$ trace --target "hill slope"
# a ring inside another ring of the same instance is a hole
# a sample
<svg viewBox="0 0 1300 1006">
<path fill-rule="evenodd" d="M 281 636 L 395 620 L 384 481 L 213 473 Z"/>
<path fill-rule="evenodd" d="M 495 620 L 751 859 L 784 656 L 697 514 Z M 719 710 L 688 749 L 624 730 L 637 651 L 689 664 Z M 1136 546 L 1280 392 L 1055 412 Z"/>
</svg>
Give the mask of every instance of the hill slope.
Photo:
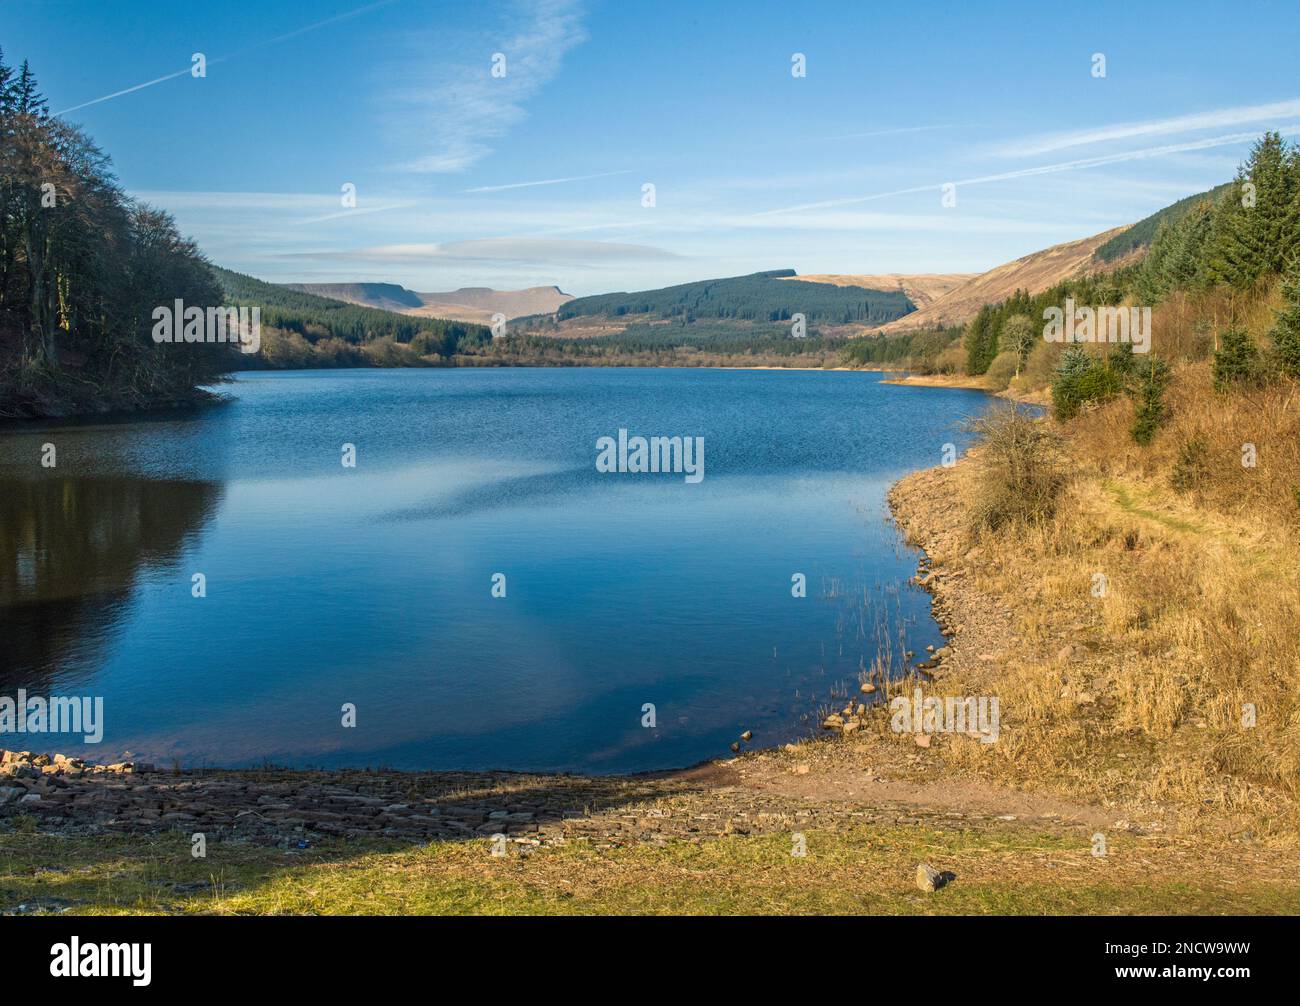
<svg viewBox="0 0 1300 1006">
<path fill-rule="evenodd" d="M 574 297 L 553 286 L 501 291 L 483 287 L 472 287 L 443 292 L 415 292 L 395 283 L 357 282 L 358 283 L 285 284 L 286 288 L 355 305 L 381 309 L 418 317 L 437 318 L 490 325 L 493 314 L 504 314 L 508 320 L 529 315 L 553 313 Z"/>
<path fill-rule="evenodd" d="M 830 283 L 788 283 L 780 281 L 796 277 L 793 269 L 760 272 L 744 276 L 701 281 L 635 293 L 621 292 L 574 299 L 558 310 L 558 320 L 597 316 L 614 319 L 636 314 L 688 323 L 698 319 L 756 322 L 786 321 L 801 312 L 809 323 L 882 325 L 916 309 L 902 289 L 873 289 Z"/>
<path fill-rule="evenodd" d="M 820 274 L 780 277 L 791 281 L 855 287 L 884 291 L 899 290 L 919 309 L 927 307 L 963 283 L 977 277 L 979 273 L 907 274 L 892 273 L 888 274 Z"/>
<path fill-rule="evenodd" d="M 1053 246 L 996 267 L 957 286 L 925 308 L 880 327 L 879 332 L 889 333 L 962 324 L 975 315 L 982 306 L 1003 301 L 1019 290 L 1027 290 L 1031 295 L 1047 289 L 1089 268 L 1105 268 L 1108 264 L 1099 264 L 1094 256 L 1098 249 L 1130 228 L 1126 225 L 1086 238 Z"/>
</svg>

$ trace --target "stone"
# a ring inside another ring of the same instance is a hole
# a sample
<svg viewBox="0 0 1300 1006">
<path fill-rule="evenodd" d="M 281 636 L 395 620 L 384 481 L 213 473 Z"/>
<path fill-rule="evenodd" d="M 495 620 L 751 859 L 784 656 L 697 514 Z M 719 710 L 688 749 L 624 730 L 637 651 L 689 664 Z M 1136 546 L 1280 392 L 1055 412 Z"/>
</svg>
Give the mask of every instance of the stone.
<svg viewBox="0 0 1300 1006">
<path fill-rule="evenodd" d="M 864 694 L 873 694 L 877 689 L 876 685 L 869 682 L 867 683 L 863 683 L 860 687 L 860 692 Z"/>
<path fill-rule="evenodd" d="M 931 744 L 931 735 L 924 733 L 916 733 L 913 735 L 916 746 L 923 748 L 929 748 Z"/>
<path fill-rule="evenodd" d="M 751 730 L 747 730 L 740 735 L 740 740 L 747 742 L 752 740 L 753 734 Z"/>
<path fill-rule="evenodd" d="M 916 884 L 919 889 L 928 893 L 932 893 L 947 885 L 955 876 L 950 873 L 937 871 L 927 863 L 921 863 L 916 870 Z"/>
</svg>

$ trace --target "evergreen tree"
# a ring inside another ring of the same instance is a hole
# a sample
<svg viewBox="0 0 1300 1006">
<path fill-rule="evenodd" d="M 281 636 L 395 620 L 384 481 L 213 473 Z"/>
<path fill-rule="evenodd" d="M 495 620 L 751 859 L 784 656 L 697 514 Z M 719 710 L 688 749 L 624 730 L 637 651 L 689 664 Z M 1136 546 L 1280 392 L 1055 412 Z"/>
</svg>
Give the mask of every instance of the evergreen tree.
<svg viewBox="0 0 1300 1006">
<path fill-rule="evenodd" d="M 1278 314 L 1271 334 L 1278 359 L 1279 369 L 1289 377 L 1300 378 L 1300 254 L 1292 260 L 1284 279 L 1282 288 L 1286 303 Z"/>
<path fill-rule="evenodd" d="M 990 306 L 984 305 L 969 325 L 964 343 L 967 353 L 967 372 L 971 375 L 981 375 L 986 372 L 993 359 L 997 355 L 998 343 L 996 331 L 993 327 L 993 310 Z"/>
<path fill-rule="evenodd" d="M 1170 369 L 1163 361 L 1152 356 L 1137 367 L 1136 379 L 1130 391 L 1135 400 L 1135 416 L 1131 434 L 1135 442 L 1144 446 L 1149 444 L 1157 431 L 1168 419 L 1169 410 L 1164 400 L 1164 393 L 1170 378 Z"/>
<path fill-rule="evenodd" d="M 1205 275 L 1208 282 L 1244 287 L 1266 273 L 1279 273 L 1293 255 L 1300 251 L 1300 232 L 1297 228 L 1297 196 L 1300 189 L 1300 164 L 1293 149 L 1288 149 L 1277 132 L 1269 132 L 1255 145 L 1246 163 L 1239 169 L 1233 193 L 1216 206 L 1211 223 L 1205 260 Z"/>
<path fill-rule="evenodd" d="M 1225 390 L 1231 386 L 1249 383 L 1255 380 L 1259 374 L 1257 346 L 1245 330 L 1233 326 L 1222 333 L 1219 349 L 1215 351 L 1213 365 L 1214 384 L 1217 390 Z"/>
</svg>

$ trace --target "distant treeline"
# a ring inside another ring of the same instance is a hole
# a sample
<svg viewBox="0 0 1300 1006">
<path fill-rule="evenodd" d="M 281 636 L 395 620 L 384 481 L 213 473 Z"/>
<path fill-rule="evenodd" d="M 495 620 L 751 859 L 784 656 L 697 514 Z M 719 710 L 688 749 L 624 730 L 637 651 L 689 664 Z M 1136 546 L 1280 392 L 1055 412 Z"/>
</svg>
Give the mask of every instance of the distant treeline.
<svg viewBox="0 0 1300 1006">
<path fill-rule="evenodd" d="M 702 281 L 635 293 L 616 293 L 580 298 L 565 303 L 555 315 L 560 320 L 596 315 L 617 318 L 629 315 L 643 315 L 692 323 L 699 319 L 725 319 L 762 322 L 788 321 L 800 313 L 809 322 L 819 321 L 830 324 L 885 324 L 916 309 L 902 290 L 880 291 L 780 279 L 797 275 L 790 269 L 761 272 L 739 277 Z"/>
<path fill-rule="evenodd" d="M 389 366 L 423 366 L 445 364 L 451 357 L 478 349 L 491 341 L 491 331 L 483 325 L 432 318 L 422 318 L 351 304 L 291 289 L 216 266 L 212 267 L 230 303 L 260 307 L 262 327 L 262 352 L 241 358 L 236 365 L 244 369 Z"/>
<path fill-rule="evenodd" d="M 152 338 L 154 309 L 181 299 L 187 307 L 209 308 L 221 304 L 221 290 L 196 246 L 179 235 L 170 216 L 126 197 L 110 171 L 109 160 L 79 129 L 51 115 L 26 61 L 16 70 L 6 65 L 0 52 L 0 417 L 18 417 L 146 407 L 192 400 L 198 386 L 219 378 L 237 353 L 228 343 L 155 343 Z"/>
</svg>

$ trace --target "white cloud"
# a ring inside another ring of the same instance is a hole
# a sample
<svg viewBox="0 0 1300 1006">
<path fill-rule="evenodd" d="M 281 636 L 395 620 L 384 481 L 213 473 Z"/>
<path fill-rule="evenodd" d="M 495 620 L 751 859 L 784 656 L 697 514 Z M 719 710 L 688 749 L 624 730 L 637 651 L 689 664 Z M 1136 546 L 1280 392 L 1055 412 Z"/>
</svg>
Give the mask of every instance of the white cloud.
<svg viewBox="0 0 1300 1006">
<path fill-rule="evenodd" d="M 324 259 L 332 258 L 399 263 L 450 261 L 467 262 L 506 262 L 540 264 L 595 264 L 603 262 L 626 262 L 680 258 L 677 254 L 652 246 L 594 241 L 563 240 L 525 237 L 500 237 L 439 243 L 392 244 L 352 250 L 300 253 L 289 257 Z"/>
<path fill-rule="evenodd" d="M 422 149 L 399 167 L 404 171 L 446 173 L 464 171 L 492 151 L 491 145 L 525 117 L 524 104 L 558 74 L 565 53 L 587 39 L 582 24 L 583 11 L 577 0 L 521 0 L 512 6 L 511 24 L 502 32 L 480 32 L 450 44 L 444 33 L 432 34 L 417 40 L 418 55 L 390 68 L 392 73 L 406 75 L 388 101 L 393 110 L 393 124 L 403 147 L 409 137 L 418 137 Z M 492 77 L 492 56 L 499 52 L 505 56 L 505 76 Z"/>
</svg>

